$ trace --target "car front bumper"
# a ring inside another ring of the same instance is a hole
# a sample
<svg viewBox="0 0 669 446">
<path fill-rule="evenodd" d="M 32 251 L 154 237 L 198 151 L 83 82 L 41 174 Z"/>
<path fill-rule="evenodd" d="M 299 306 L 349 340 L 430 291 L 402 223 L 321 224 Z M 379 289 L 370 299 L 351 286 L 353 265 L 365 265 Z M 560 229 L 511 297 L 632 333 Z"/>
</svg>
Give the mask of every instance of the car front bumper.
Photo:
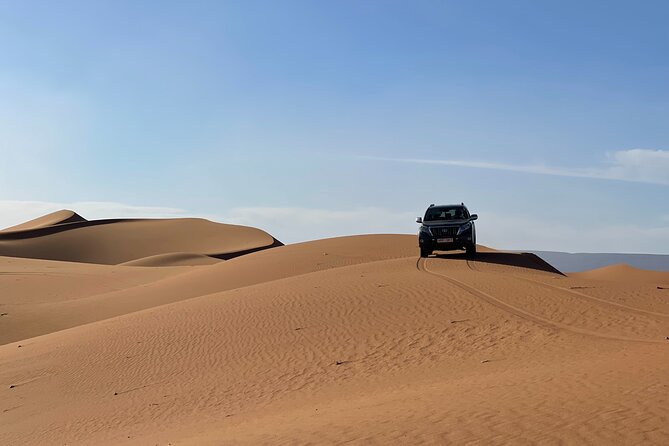
<svg viewBox="0 0 669 446">
<path fill-rule="evenodd" d="M 437 237 L 420 234 L 419 239 L 419 247 L 432 250 L 456 250 L 465 248 L 473 243 L 472 234 L 470 233 L 466 233 L 459 236 Z M 446 242 L 444 239 L 450 240 Z"/>
</svg>

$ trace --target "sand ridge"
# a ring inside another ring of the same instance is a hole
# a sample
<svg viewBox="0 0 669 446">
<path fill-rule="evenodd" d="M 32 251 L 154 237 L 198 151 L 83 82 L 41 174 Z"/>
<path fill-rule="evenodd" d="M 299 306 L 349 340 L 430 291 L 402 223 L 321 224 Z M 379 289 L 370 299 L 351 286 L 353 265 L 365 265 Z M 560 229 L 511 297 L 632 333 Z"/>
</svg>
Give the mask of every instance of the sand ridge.
<svg viewBox="0 0 669 446">
<path fill-rule="evenodd" d="M 112 277 L 122 277 L 129 274 L 147 278 L 141 286 L 105 288 L 97 285 L 105 283 L 95 278 L 90 287 L 75 281 L 80 273 L 75 263 L 27 259 L 5 258 L 15 265 L 28 265 L 17 271 L 9 269 L 5 275 L 0 275 L 0 285 L 8 292 L 0 297 L 0 303 L 12 317 L 4 321 L 8 329 L 0 333 L 0 343 L 6 343 L 116 316 L 194 297 L 310 273 L 315 271 L 355 264 L 414 255 L 415 239 L 410 236 L 373 235 L 336 238 L 279 247 L 260 251 L 208 266 L 186 267 L 172 267 L 162 272 L 159 268 L 119 265 L 112 268 L 103 268 L 104 265 L 89 265 L 81 270 L 90 276 L 89 270 Z M 15 300 L 7 300 L 12 295 L 24 296 L 35 291 L 37 287 L 48 288 L 52 298 L 26 308 Z M 40 284 L 27 280 L 17 281 L 18 273 L 32 267 L 31 276 L 40 275 Z M 160 268 L 167 268 L 161 261 Z"/>
<path fill-rule="evenodd" d="M 6 230 L 0 233 L 0 256 L 5 256 L 104 264 L 119 264 L 162 254 L 188 253 L 226 259 L 263 249 L 282 245 L 283 244 L 262 230 L 244 226 L 223 224 L 195 218 L 167 219 L 113 219 L 88 221 L 83 219 L 64 223 L 59 219 L 71 211 L 62 211 L 19 226 L 22 230 Z"/>
<path fill-rule="evenodd" d="M 174 266 L 192 266 L 209 265 L 218 263 L 223 260 L 208 255 L 193 253 L 164 253 L 132 260 L 119 264 L 123 266 L 142 266 L 151 267 Z"/>
<path fill-rule="evenodd" d="M 37 218 L 24 223 L 1 230 L 0 232 L 9 232 L 26 231 L 71 223 L 79 223 L 88 221 L 73 211 L 69 210 L 60 210 Z"/>
</svg>

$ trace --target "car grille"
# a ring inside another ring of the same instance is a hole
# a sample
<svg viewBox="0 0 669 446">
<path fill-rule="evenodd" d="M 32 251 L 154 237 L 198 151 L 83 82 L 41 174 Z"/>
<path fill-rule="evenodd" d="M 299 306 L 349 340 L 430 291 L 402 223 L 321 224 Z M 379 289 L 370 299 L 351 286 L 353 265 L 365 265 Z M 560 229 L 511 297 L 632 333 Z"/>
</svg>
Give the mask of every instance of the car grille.
<svg viewBox="0 0 669 446">
<path fill-rule="evenodd" d="M 459 227 L 439 227 L 435 228 L 433 227 L 432 226 L 431 231 L 434 236 L 453 236 L 457 234 L 458 228 Z"/>
</svg>

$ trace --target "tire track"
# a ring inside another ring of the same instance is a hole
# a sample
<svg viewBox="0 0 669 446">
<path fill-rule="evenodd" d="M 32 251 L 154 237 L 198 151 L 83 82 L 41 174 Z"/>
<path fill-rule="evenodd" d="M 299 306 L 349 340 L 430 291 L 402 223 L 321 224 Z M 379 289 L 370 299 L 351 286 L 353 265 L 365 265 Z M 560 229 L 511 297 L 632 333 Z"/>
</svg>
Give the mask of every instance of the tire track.
<svg viewBox="0 0 669 446">
<path fill-rule="evenodd" d="M 669 314 L 645 310 L 610 301 L 575 291 L 527 278 L 517 277 L 513 277 L 525 281 L 533 283 L 568 294 L 573 295 L 592 301 L 602 303 L 606 305 L 618 308 L 644 316 L 651 316 L 669 318 Z"/>
<path fill-rule="evenodd" d="M 485 302 L 517 317 L 532 322 L 545 328 L 562 330 L 573 333 L 603 339 L 619 341 L 667 345 L 666 341 L 647 339 L 622 337 L 604 334 L 571 326 L 550 320 L 525 311 L 517 307 L 507 303 L 489 294 L 447 275 L 431 271 L 427 266 L 427 259 L 419 258 L 416 264 L 418 270 L 446 281 L 460 288 L 477 297 Z"/>
<path fill-rule="evenodd" d="M 592 296 L 582 293 L 546 283 L 533 279 L 512 275 L 512 278 L 526 281 L 547 288 L 595 302 L 627 311 L 643 316 L 649 316 L 669 318 L 669 314 L 651 311 L 633 307 Z M 469 260 L 466 261 L 469 268 L 475 271 L 482 271 L 471 265 Z M 499 274 L 493 271 L 492 274 Z"/>
</svg>

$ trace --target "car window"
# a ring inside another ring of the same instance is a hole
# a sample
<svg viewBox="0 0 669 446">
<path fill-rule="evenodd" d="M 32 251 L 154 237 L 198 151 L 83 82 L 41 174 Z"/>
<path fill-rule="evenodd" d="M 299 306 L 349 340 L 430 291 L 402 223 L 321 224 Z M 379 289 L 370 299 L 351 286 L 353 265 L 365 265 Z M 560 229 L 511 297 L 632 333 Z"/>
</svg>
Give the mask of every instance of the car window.
<svg viewBox="0 0 669 446">
<path fill-rule="evenodd" d="M 450 207 L 435 207 L 429 208 L 426 212 L 425 216 L 424 221 L 451 220 L 460 220 L 464 219 L 469 218 L 469 214 L 465 208 L 461 206 L 452 206 Z"/>
</svg>

